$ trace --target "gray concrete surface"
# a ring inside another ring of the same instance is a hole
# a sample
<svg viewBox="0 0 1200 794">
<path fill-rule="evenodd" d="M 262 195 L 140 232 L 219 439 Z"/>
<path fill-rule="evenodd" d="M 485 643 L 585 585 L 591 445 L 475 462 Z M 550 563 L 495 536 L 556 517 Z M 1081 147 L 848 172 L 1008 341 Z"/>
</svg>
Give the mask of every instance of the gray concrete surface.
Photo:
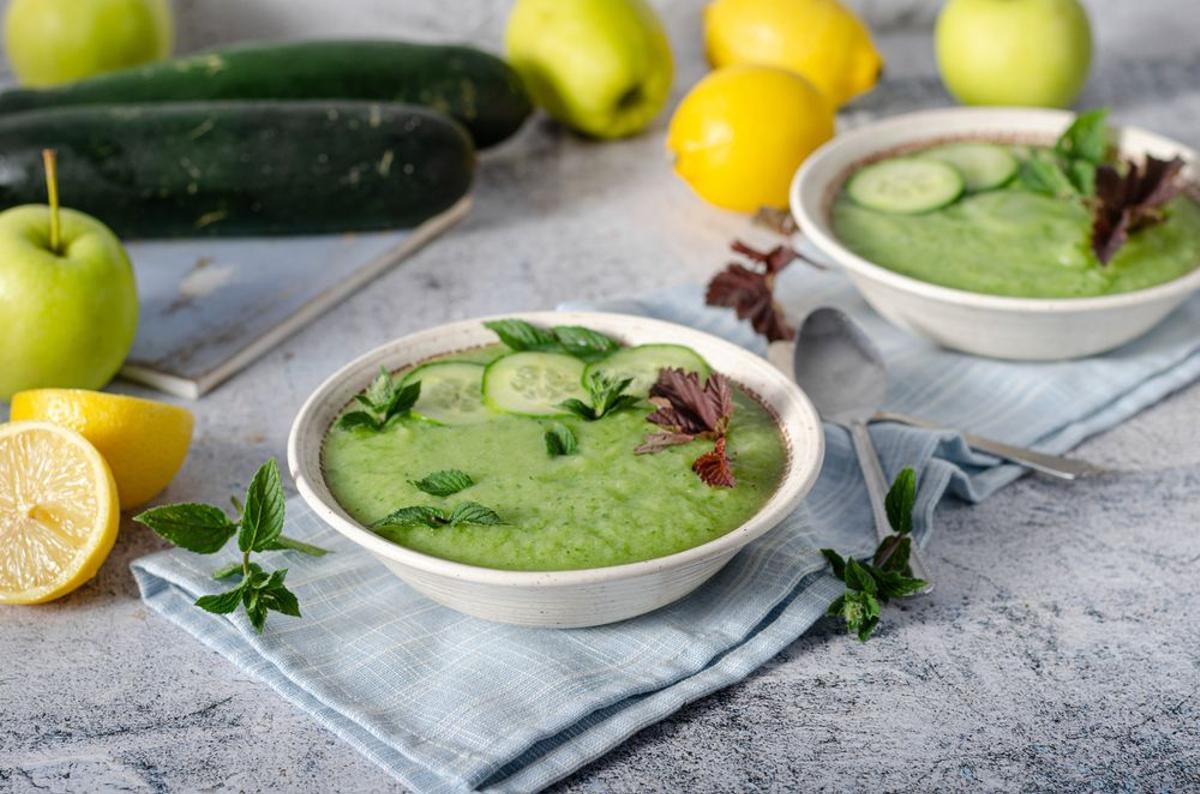
<svg viewBox="0 0 1200 794">
<path fill-rule="evenodd" d="M 890 612 L 878 637 L 861 646 L 824 621 L 742 684 L 693 704 L 557 786 L 558 791 L 905 790 L 1184 791 L 1200 789 L 1200 499 L 1200 388 L 1191 388 L 1081 448 L 1080 453 L 1124 473 L 1070 486 L 1028 477 L 977 507 L 947 503 L 928 557 L 940 580 L 935 594 Z M 482 163 L 475 212 L 457 231 L 352 298 L 193 407 L 199 420 L 192 454 L 164 500 L 224 500 L 268 454 L 282 456 L 290 418 L 305 396 L 332 368 L 385 340 L 447 320 L 703 279 L 723 262 L 726 240 L 746 233 L 746 220 L 705 207 L 674 179 L 662 151 L 665 117 L 644 137 L 608 145 L 582 141 L 540 120 Z M 140 605 L 127 563 L 163 544 L 127 522 L 111 557 L 95 581 L 54 605 L 0 610 L 0 791 L 390 791 L 397 786 L 378 769 L 262 685 Z M 1200 16 L 1191 0 L 1092 3 L 1101 56 L 1088 101 L 1113 101 L 1120 115 L 1200 145 Z M 324 0 L 180 0 L 181 42 L 188 47 L 244 36 L 370 33 L 498 42 L 507 3 L 472 0 L 342 1 L 332 13 Z M 913 105 L 945 103 L 932 75 L 927 33 L 902 26 L 928 19 L 930 2 L 868 3 L 889 61 L 888 83 L 845 115 L 846 123 Z M 660 2 L 679 61 L 677 96 L 700 74 L 698 2 Z"/>
</svg>

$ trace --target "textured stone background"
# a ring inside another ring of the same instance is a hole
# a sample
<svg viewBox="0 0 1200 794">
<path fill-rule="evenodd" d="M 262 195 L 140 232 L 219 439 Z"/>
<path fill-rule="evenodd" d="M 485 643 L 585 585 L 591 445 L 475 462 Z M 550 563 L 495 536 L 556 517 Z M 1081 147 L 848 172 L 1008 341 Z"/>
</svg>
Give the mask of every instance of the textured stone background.
<svg viewBox="0 0 1200 794">
<path fill-rule="evenodd" d="M 928 557 L 939 579 L 937 592 L 891 613 L 877 639 L 860 646 L 823 622 L 747 681 L 692 705 L 561 784 L 561 791 L 900 790 L 1188 791 L 1200 789 L 1200 538 L 1199 388 L 1192 388 L 1080 449 L 1081 454 L 1124 473 L 1073 486 L 1027 477 L 979 507 L 946 504 Z M 304 397 L 331 369 L 382 341 L 447 320 L 701 279 L 722 263 L 725 241 L 748 232 L 745 220 L 705 207 L 673 178 L 661 150 L 666 114 L 650 132 L 634 140 L 600 145 L 580 140 L 539 119 L 481 164 L 475 212 L 461 227 L 299 334 L 194 407 L 199 420 L 192 454 L 165 500 L 224 500 L 268 454 L 282 456 L 289 421 Z M 140 605 L 127 563 L 162 544 L 129 524 L 97 580 L 54 605 L 0 610 L 0 791 L 387 791 L 395 783 L 301 712 Z M 1084 103 L 1110 102 L 1120 116 L 1200 145 L 1200 11 L 1193 0 L 1091 1 L 1099 42 L 1097 70 Z M 185 49 L 238 38 L 377 34 L 498 44 L 508 3 L 489 0 L 180 0 L 180 45 Z M 847 125 L 879 113 L 948 102 L 933 74 L 927 26 L 936 2 L 863 0 L 889 62 L 887 82 L 844 115 Z M 700 2 L 659 1 L 678 59 L 677 97 L 705 70 L 698 53 Z"/>
</svg>

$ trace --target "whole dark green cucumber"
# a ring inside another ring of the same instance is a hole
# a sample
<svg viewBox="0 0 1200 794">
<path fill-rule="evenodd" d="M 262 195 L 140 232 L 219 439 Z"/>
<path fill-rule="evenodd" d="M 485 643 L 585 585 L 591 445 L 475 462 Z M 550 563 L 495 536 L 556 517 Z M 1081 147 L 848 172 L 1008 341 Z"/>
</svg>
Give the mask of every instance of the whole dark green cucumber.
<svg viewBox="0 0 1200 794">
<path fill-rule="evenodd" d="M 281 44 L 245 44 L 117 71 L 66 85 L 44 89 L 15 89 L 0 93 L 0 113 L 74 105 L 233 100 L 282 100 L 347 99 L 410 103 L 432 107 L 452 115 L 467 128 L 479 149 L 500 142 L 514 133 L 531 113 L 531 103 L 516 73 L 500 58 L 470 47 L 419 44 L 393 41 L 313 41 Z"/>
<path fill-rule="evenodd" d="M 0 117 L 0 208 L 46 201 L 41 149 L 57 149 L 59 194 L 64 205 L 96 216 L 124 237 L 158 237 L 322 233 L 411 227 L 452 206 L 469 191 L 475 158 L 470 138 L 457 121 L 427 108 L 391 103 L 315 102 L 191 103 L 61 108 Z"/>
</svg>

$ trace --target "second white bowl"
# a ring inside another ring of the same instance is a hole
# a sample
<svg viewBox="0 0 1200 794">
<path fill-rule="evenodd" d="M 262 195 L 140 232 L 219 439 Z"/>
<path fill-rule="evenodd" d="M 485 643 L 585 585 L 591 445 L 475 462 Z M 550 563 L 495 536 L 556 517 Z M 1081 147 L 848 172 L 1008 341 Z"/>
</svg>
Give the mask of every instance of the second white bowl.
<svg viewBox="0 0 1200 794">
<path fill-rule="evenodd" d="M 1062 299 L 1031 299 L 989 295 L 948 288 L 911 278 L 870 262 L 847 249 L 833 233 L 829 208 L 843 181 L 857 164 L 880 154 L 949 138 L 1017 137 L 1051 143 L 1075 117 L 1068 111 L 1019 108 L 951 108 L 904 114 L 873 123 L 836 137 L 808 158 L 792 180 L 790 206 L 803 235 L 846 271 L 867 302 L 890 322 L 953 349 L 984 356 L 1023 360 L 1054 360 L 1086 356 L 1113 349 L 1146 333 L 1200 287 L 1200 268 L 1169 282 L 1139 291 L 1099 297 Z M 1122 153 L 1135 158 L 1147 154 L 1166 159 L 1179 156 L 1189 163 L 1184 175 L 1193 179 L 1197 153 L 1175 141 L 1135 127 L 1118 128 L 1116 143 Z"/>
</svg>

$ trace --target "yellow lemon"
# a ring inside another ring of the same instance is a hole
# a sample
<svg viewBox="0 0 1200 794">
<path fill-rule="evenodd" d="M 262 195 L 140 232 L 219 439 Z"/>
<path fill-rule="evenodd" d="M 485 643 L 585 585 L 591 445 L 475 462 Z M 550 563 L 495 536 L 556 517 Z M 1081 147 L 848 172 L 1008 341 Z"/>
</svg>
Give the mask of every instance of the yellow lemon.
<svg viewBox="0 0 1200 794">
<path fill-rule="evenodd" d="M 85 438 L 71 430 L 44 422 L 12 422 L 0 426 L 0 604 L 29 604 L 49 601 L 69 593 L 92 578 L 108 556 L 119 528 L 119 509 L 116 487 L 111 470 L 101 455 Z"/>
<path fill-rule="evenodd" d="M 835 0 L 715 0 L 705 8 L 705 45 L 709 60 L 715 68 L 735 64 L 760 64 L 790 69 L 807 77 L 837 107 L 873 87 L 879 78 L 884 63 L 865 26 L 854 13 Z"/>
<path fill-rule="evenodd" d="M 788 186 L 797 168 L 812 151 L 831 138 L 834 132 L 834 114 L 827 100 L 804 78 L 795 73 L 773 67 L 733 66 L 713 71 L 695 85 L 678 106 L 671 121 L 667 141 L 676 172 L 703 198 L 719 207 L 748 213 L 765 206 L 784 207 L 788 204 Z"/>
<path fill-rule="evenodd" d="M 111 467 L 120 496 L 121 509 L 127 510 L 146 503 L 166 488 L 182 465 L 190 443 L 194 418 L 188 410 L 171 404 L 125 396 L 78 389 L 37 389 L 17 393 L 12 397 L 11 416 L 12 420 L 42 420 L 76 430 L 95 446 Z"/>
</svg>

